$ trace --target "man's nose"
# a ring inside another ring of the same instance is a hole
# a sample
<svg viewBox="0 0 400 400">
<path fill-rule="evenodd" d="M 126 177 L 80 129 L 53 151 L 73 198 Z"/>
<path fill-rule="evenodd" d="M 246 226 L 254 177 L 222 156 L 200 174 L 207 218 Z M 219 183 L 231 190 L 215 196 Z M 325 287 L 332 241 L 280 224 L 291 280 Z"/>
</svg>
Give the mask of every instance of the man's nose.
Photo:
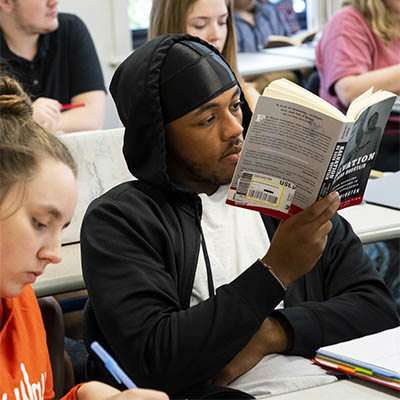
<svg viewBox="0 0 400 400">
<path fill-rule="evenodd" d="M 231 114 L 230 111 L 227 115 L 227 116 L 226 120 L 223 125 L 223 139 L 226 140 L 230 140 L 233 138 L 238 137 L 243 133 L 242 118 L 240 118 L 236 115 Z"/>
</svg>

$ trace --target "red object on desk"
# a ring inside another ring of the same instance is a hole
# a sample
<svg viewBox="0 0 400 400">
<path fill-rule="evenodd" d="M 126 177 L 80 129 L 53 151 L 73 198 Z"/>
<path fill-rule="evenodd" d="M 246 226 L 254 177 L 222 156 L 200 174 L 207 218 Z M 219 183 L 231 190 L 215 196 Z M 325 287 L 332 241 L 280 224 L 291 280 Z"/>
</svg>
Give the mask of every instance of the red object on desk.
<svg viewBox="0 0 400 400">
<path fill-rule="evenodd" d="M 62 111 L 74 108 L 86 106 L 85 105 L 84 103 L 72 103 L 70 104 L 62 104 L 61 107 L 61 111 Z"/>
</svg>

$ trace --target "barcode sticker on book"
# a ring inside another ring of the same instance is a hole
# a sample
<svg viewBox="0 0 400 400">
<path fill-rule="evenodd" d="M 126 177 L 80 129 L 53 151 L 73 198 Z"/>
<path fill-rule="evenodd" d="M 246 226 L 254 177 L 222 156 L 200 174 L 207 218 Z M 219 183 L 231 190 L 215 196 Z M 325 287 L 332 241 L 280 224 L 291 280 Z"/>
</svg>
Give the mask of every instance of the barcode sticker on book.
<svg viewBox="0 0 400 400">
<path fill-rule="evenodd" d="M 237 190 L 233 197 L 236 204 L 241 205 L 251 205 L 266 208 L 272 208 L 287 213 L 293 200 L 296 187 L 296 185 L 292 183 L 278 178 L 256 173 L 251 173 L 243 171 L 238 181 Z"/>
</svg>

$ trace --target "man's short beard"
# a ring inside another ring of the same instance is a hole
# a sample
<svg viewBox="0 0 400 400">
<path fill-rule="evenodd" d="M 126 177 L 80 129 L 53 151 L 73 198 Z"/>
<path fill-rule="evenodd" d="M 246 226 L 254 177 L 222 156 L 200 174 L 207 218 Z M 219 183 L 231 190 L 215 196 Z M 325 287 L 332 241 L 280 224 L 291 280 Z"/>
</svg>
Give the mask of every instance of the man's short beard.
<svg viewBox="0 0 400 400">
<path fill-rule="evenodd" d="M 185 170 L 188 170 L 193 179 L 192 178 L 193 183 L 202 183 L 210 185 L 214 185 L 218 186 L 225 185 L 230 183 L 233 175 L 229 177 L 224 178 L 215 174 L 210 174 L 205 177 L 204 170 L 202 164 L 185 159 L 175 152 L 168 148 L 167 153 L 169 154 L 169 158 L 174 160 L 174 164 Z"/>
</svg>

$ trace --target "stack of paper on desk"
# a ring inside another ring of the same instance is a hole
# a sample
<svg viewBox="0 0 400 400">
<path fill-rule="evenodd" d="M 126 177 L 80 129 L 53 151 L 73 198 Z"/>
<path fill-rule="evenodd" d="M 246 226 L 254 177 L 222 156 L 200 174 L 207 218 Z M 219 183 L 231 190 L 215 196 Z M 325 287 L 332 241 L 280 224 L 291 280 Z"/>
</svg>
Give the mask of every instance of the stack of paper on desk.
<svg viewBox="0 0 400 400">
<path fill-rule="evenodd" d="M 323 347 L 318 350 L 314 361 L 319 364 L 328 367 L 362 378 L 388 386 L 395 389 L 400 390 L 400 327 L 398 327 L 375 334 L 333 345 Z"/>
</svg>

